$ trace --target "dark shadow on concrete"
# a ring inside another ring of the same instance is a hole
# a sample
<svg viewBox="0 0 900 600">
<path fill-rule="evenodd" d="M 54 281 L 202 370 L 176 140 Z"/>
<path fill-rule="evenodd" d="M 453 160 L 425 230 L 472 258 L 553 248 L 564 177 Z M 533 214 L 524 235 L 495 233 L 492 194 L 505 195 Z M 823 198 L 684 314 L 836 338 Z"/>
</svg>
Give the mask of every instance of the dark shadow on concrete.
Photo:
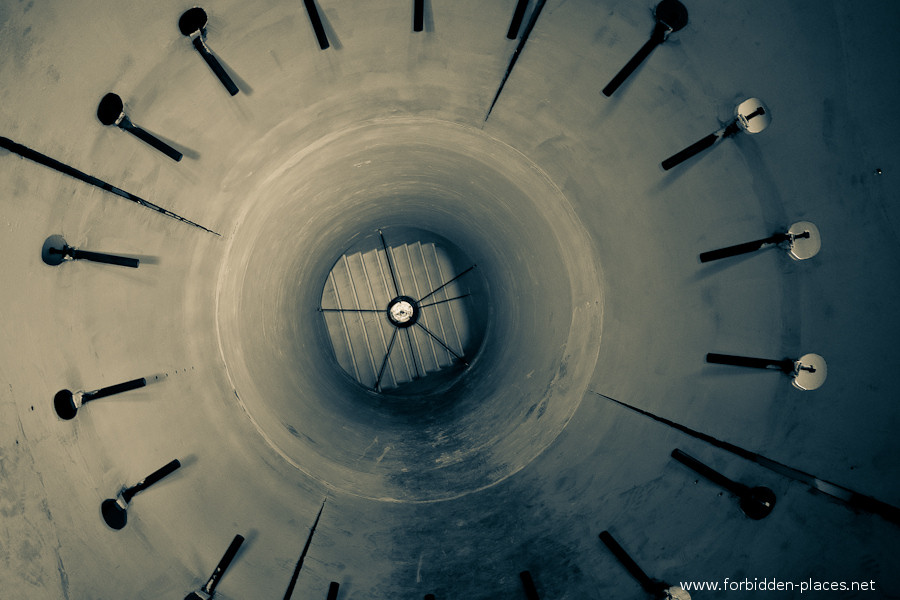
<svg viewBox="0 0 900 600">
<path fill-rule="evenodd" d="M 693 282 L 698 282 L 722 272 L 729 268 L 758 257 L 759 251 L 756 252 L 727 258 L 708 263 L 699 263 L 699 257 L 693 258 L 701 266 L 691 279 Z M 762 249 L 763 251 L 777 248 L 774 246 Z"/>
<path fill-rule="evenodd" d="M 240 558 L 242 554 L 246 553 L 252 546 L 256 541 L 259 536 L 259 531 L 256 529 L 249 529 L 244 536 L 244 541 L 240 549 L 235 557 L 236 559 Z"/>
<path fill-rule="evenodd" d="M 434 16 L 433 11 L 432 0 L 424 0 L 424 27 L 425 33 L 432 33 L 435 31 Z"/>
<path fill-rule="evenodd" d="M 157 265 L 161 262 L 158 256 L 145 255 L 135 254 L 119 254 L 122 256 L 128 258 L 133 258 L 139 260 L 141 265 Z"/>
<path fill-rule="evenodd" d="M 340 40 L 332 26 L 327 16 L 315 0 L 312 2 L 316 4 L 323 28 L 330 44 L 335 50 L 339 50 L 343 48 Z M 426 15 L 427 13 L 427 7 L 426 8 Z"/>
<path fill-rule="evenodd" d="M 597 117 L 591 125 L 597 127 L 601 122 L 611 118 L 622 103 L 622 99 L 630 82 L 626 81 L 620 88 L 618 93 L 610 97 L 605 97 L 599 89 L 596 94 L 600 98 L 599 102 L 603 107 L 598 113 Z"/>
<path fill-rule="evenodd" d="M 767 224 L 776 223 L 789 223 L 784 208 L 784 201 L 776 184 L 774 177 L 765 160 L 760 145 L 766 142 L 765 138 L 758 140 L 755 135 L 733 136 L 733 140 L 753 175 L 753 188 Z"/>
<path fill-rule="evenodd" d="M 732 135 L 716 140 L 713 145 L 701 151 L 668 170 L 663 169 L 662 162 L 667 159 L 684 150 L 689 146 L 693 144 L 698 143 L 701 139 L 698 134 L 697 139 L 689 143 L 686 143 L 684 148 L 672 152 L 669 156 L 661 158 L 658 163 L 658 170 L 666 175 L 658 184 L 654 189 L 659 192 L 666 189 L 680 177 L 682 173 L 700 161 L 719 146 L 728 141 L 733 140 L 740 136 Z M 718 131 L 732 123 L 732 120 L 723 121 L 719 120 L 719 126 Z"/>
<path fill-rule="evenodd" d="M 757 369 L 728 365 L 706 363 L 704 367 L 700 370 L 700 377 L 721 377 L 725 376 L 733 378 L 743 377 L 747 378 L 754 377 L 765 377 L 767 373 L 774 376 L 784 377 L 784 373 L 777 369 Z M 784 384 L 789 386 L 790 382 L 786 380 Z M 734 385 L 739 385 L 736 380 Z M 746 379 L 741 383 L 747 383 Z"/>
<path fill-rule="evenodd" d="M 183 457 L 184 458 L 179 458 L 181 465 L 181 469 L 176 473 L 172 476 L 180 476 L 180 474 L 186 467 L 190 467 L 197 463 L 199 459 L 197 455 L 192 453 Z"/>
<path fill-rule="evenodd" d="M 253 88 L 231 68 L 227 62 L 221 59 L 221 57 L 214 51 L 210 49 L 210 52 L 216 59 L 220 63 L 222 67 L 236 84 L 240 91 L 249 96 L 253 94 Z"/>
<path fill-rule="evenodd" d="M 200 153 L 193 149 L 178 143 L 147 128 L 142 126 L 143 129 L 155 137 L 156 137 L 178 151 L 184 156 L 196 160 L 200 158 Z"/>
</svg>

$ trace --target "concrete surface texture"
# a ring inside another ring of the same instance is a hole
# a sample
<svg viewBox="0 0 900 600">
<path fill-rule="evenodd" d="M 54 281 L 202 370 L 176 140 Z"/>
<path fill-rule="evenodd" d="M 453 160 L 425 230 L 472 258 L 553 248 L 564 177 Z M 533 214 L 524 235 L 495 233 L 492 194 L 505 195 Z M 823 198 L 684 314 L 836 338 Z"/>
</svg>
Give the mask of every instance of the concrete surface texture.
<svg viewBox="0 0 900 600">
<path fill-rule="evenodd" d="M 340 582 L 339 600 L 525 598 L 519 572 L 529 570 L 541 599 L 641 597 L 641 589 L 597 538 L 609 529 L 650 575 L 668 581 L 874 581 L 877 591 L 840 594 L 848 598 L 898 597 L 894 548 L 899 526 L 616 405 L 605 394 L 895 506 L 900 505 L 896 302 L 899 290 L 897 94 L 899 4 L 882 1 L 724 3 L 693 0 L 688 25 L 665 42 L 610 99 L 599 92 L 652 33 L 654 3 L 619 0 L 548 0 L 488 121 L 484 117 L 518 42 L 505 37 L 516 1 L 425 1 L 425 32 L 413 33 L 411 1 L 318 1 L 331 48 L 321 51 L 302 2 L 221 0 L 208 6 L 207 42 L 240 88 L 230 96 L 176 25 L 190 2 L 0 1 L 0 134 L 221 233 L 207 233 L 0 150 L 0 308 L 0 598 L 180 598 L 204 583 L 235 533 L 247 538 L 215 594 L 222 599 L 282 597 L 316 513 L 328 498 L 293 594 L 297 598 L 325 598 L 330 580 Z M 348 380 L 330 355 L 324 319 L 316 311 L 330 268 L 348 248 L 380 227 L 419 227 L 451 240 L 479 264 L 488 312 L 485 339 L 468 371 L 447 392 L 389 399 Z M 798 263 L 778 248 L 701 266 L 702 251 L 772 235 L 803 219 L 817 224 L 824 243 L 816 258 Z M 760 135 L 742 134 L 666 173 L 659 162 L 729 121 L 735 104 L 751 96 L 765 100 L 774 120 Z M 803 393 L 784 374 L 705 364 L 707 351 L 782 359 L 815 352 L 829 361 L 823 388 Z M 763 522 L 742 516 L 736 500 L 669 457 L 676 446 L 735 480 L 774 489 L 778 505 Z M 99 504 L 175 457 L 183 467 L 131 501 L 127 528 L 113 532 L 101 520 Z M 130 119 L 185 154 L 179 163 L 95 117 L 97 102 L 109 91 L 122 96 Z M 40 260 L 41 244 L 54 233 L 79 248 L 141 258 L 139 270 L 80 261 L 49 267 Z M 57 418 L 51 400 L 58 389 L 90 390 L 139 377 L 149 386 L 85 405 L 71 422 Z M 706 591 L 694 597 L 726 598 L 741 592 Z"/>
</svg>

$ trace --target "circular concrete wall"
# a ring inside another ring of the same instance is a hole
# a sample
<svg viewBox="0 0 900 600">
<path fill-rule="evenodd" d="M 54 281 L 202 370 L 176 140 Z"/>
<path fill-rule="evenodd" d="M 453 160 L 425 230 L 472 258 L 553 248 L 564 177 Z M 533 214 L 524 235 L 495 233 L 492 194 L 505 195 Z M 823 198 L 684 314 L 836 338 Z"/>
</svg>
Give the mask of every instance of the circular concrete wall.
<svg viewBox="0 0 900 600">
<path fill-rule="evenodd" d="M 601 393 L 891 504 L 900 506 L 897 381 L 886 366 L 897 362 L 898 218 L 894 180 L 900 161 L 888 67 L 900 63 L 892 29 L 900 6 L 892 2 L 688 3 L 689 23 L 656 50 L 611 99 L 599 91 L 652 33 L 654 2 L 548 0 L 487 122 L 484 118 L 519 41 L 505 38 L 515 1 L 426 1 L 425 32 L 413 33 L 408 0 L 317 0 L 332 47 L 320 51 L 302 3 L 266 0 L 209 4 L 208 43 L 241 89 L 230 97 L 176 25 L 185 2 L 0 2 L 0 134 L 220 232 L 216 237 L 4 151 L 0 153 L 0 304 L 4 316 L 0 338 L 0 591 L 20 598 L 180 598 L 204 583 L 235 533 L 247 538 L 216 594 L 221 598 L 282 597 L 316 513 L 327 497 L 294 597 L 324 598 L 330 580 L 342 584 L 338 600 L 522 598 L 519 571 L 530 570 L 541 598 L 632 597 L 640 590 L 596 536 L 609 529 L 651 576 L 667 580 L 875 580 L 876 595 L 899 585 L 891 558 L 897 528 L 876 515 L 856 511 L 795 481 L 613 404 Z M 351 385 L 329 357 L 317 305 L 328 268 L 360 235 L 412 224 L 445 236 L 477 260 L 490 292 L 490 320 L 480 353 L 446 398 L 419 412 Z M 700 266 L 698 253 L 770 235 L 801 219 L 816 223 L 824 241 L 819 255 L 801 263 L 774 249 L 728 262 Z M 735 103 L 752 96 L 766 101 L 774 120 L 763 134 L 738 136 L 666 174 L 658 162 L 731 119 Z M 816 352 L 828 360 L 828 382 L 812 393 L 794 389 L 784 375 L 704 364 L 707 351 L 779 358 Z M 743 484 L 769 486 L 778 497 L 776 509 L 761 523 L 743 517 L 734 498 L 670 459 L 676 446 Z M 100 519 L 101 502 L 176 457 L 183 467 L 132 502 L 126 529 L 112 532 Z M 97 103 L 109 91 L 121 95 L 131 119 L 184 152 L 178 163 L 96 118 Z M 41 262 L 40 246 L 53 233 L 79 248 L 141 257 L 137 271 L 79 262 L 50 267 Z M 52 396 L 60 389 L 92 389 L 144 376 L 148 387 L 89 404 L 64 423 L 53 413 Z"/>
<path fill-rule="evenodd" d="M 286 158 L 245 182 L 246 207 L 222 261 L 217 308 L 222 353 L 239 402 L 268 442 L 291 464 L 329 487 L 370 498 L 399 501 L 447 499 L 486 487 L 521 469 L 553 441 L 578 407 L 598 356 L 602 307 L 599 266 L 593 247 L 569 202 L 542 171 L 517 151 L 474 128 L 442 121 L 399 118 L 356 124 L 299 149 L 287 145 L 275 154 Z M 383 227 L 418 227 L 450 239 L 471 257 L 487 284 L 487 328 L 482 348 L 457 384 L 436 397 L 407 398 L 402 405 L 365 391 L 337 376 L 317 312 L 321 283 L 339 255 L 358 238 Z M 292 139 L 284 124 L 280 125 L 282 139 Z"/>
</svg>

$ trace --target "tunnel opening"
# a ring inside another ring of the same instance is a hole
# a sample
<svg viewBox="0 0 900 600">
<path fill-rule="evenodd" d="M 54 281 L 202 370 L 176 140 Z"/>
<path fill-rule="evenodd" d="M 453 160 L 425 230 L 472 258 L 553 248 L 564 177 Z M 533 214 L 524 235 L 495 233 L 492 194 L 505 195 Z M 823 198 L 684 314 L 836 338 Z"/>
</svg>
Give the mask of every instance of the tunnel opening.
<svg viewBox="0 0 900 600">
<path fill-rule="evenodd" d="M 293 152 L 289 126 L 277 129 L 285 143 L 283 163 L 259 172 L 231 192 L 254 198 L 229 241 L 218 284 L 218 328 L 221 352 L 241 410 L 251 419 L 265 441 L 293 466 L 327 486 L 364 497 L 395 502 L 426 502 L 458 497 L 497 483 L 532 462 L 562 431 L 580 403 L 598 357 L 603 295 L 593 245 L 566 198 L 541 169 L 514 149 L 476 129 L 443 121 L 398 118 L 358 123 Z M 333 340 L 320 308 L 342 306 L 322 295 L 334 267 L 346 257 L 405 246 L 404 254 L 413 242 L 447 252 L 446 276 L 415 292 L 392 286 L 387 260 L 377 267 L 384 276 L 380 301 L 361 295 L 386 348 L 394 331 L 410 331 L 390 325 L 386 310 L 392 300 L 405 295 L 418 302 L 445 281 L 478 265 L 459 279 L 456 295 L 472 294 L 459 302 L 478 302 L 467 314 L 471 334 L 458 353 L 466 359 L 390 393 L 375 392 L 373 384 L 385 355 L 375 352 L 364 384 L 341 367 L 332 350 Z M 257 149 L 250 147 L 247 160 L 254 160 Z"/>
<path fill-rule="evenodd" d="M 434 232 L 412 227 L 393 227 L 368 234 L 354 244 L 335 262 L 324 283 L 319 309 L 325 321 L 333 357 L 346 375 L 366 389 L 382 394 L 423 397 L 443 393 L 468 371 L 483 341 L 492 297 L 476 264 L 460 247 Z"/>
</svg>

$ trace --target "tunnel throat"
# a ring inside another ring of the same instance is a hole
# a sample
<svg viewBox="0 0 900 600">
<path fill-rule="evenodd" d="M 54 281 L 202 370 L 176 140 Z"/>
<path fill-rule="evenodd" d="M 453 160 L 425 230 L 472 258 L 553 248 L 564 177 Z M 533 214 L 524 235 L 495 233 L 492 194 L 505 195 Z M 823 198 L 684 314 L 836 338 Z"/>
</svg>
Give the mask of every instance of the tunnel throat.
<svg viewBox="0 0 900 600">
<path fill-rule="evenodd" d="M 323 287 L 320 310 L 324 316 L 334 359 L 345 373 L 360 385 L 374 392 L 417 395 L 444 389 L 465 373 L 481 342 L 484 333 L 486 294 L 474 263 L 461 248 L 433 232 L 407 227 L 394 227 L 362 236 L 334 264 Z"/>
</svg>

